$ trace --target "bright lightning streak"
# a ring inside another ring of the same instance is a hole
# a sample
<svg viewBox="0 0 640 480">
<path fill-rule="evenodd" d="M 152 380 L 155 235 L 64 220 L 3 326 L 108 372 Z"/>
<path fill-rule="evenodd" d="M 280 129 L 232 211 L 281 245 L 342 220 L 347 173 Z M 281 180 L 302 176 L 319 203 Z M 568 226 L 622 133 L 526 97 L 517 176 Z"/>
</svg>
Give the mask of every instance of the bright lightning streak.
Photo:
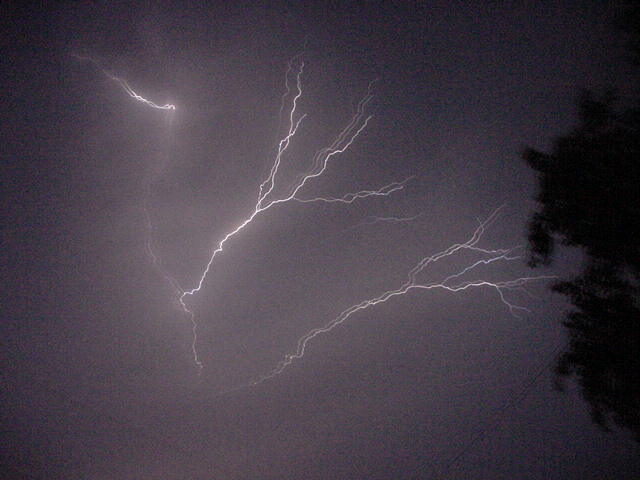
<svg viewBox="0 0 640 480">
<path fill-rule="evenodd" d="M 364 225 L 373 225 L 379 223 L 407 223 L 417 219 L 424 215 L 424 212 L 416 215 L 403 217 L 389 216 L 384 217 L 372 216 L 367 217 L 363 220 L 343 230 L 346 232 L 351 230 L 356 229 Z"/>
<path fill-rule="evenodd" d="M 159 105 L 141 96 L 132 89 L 126 80 L 113 74 L 101 66 L 99 62 L 90 57 L 80 55 L 76 54 L 72 54 L 72 56 L 82 61 L 87 61 L 91 63 L 101 71 L 106 76 L 110 79 L 118 83 L 125 92 L 131 97 L 140 102 L 145 104 L 150 107 L 162 110 L 175 110 L 176 107 L 172 104 Z"/>
<path fill-rule="evenodd" d="M 343 323 L 356 313 L 387 301 L 395 297 L 404 295 L 413 290 L 422 290 L 443 289 L 453 293 L 473 288 L 486 287 L 496 290 L 501 300 L 513 315 L 517 317 L 517 310 L 529 311 L 525 308 L 515 305 L 509 302 L 504 295 L 504 291 L 521 289 L 531 281 L 556 278 L 552 276 L 523 277 L 510 280 L 494 282 L 487 280 L 455 281 L 480 266 L 500 261 L 511 261 L 520 257 L 510 255 L 516 249 L 508 249 L 490 250 L 481 248 L 477 245 L 486 229 L 498 217 L 499 208 L 477 227 L 470 239 L 463 243 L 455 244 L 440 252 L 422 259 L 408 272 L 407 280 L 397 288 L 386 291 L 376 297 L 363 301 L 344 310 L 335 318 L 321 327 L 311 330 L 299 339 L 295 353 L 288 354 L 269 372 L 246 386 L 257 385 L 280 374 L 296 360 L 301 359 L 304 355 L 309 342 L 318 336 L 329 332 Z M 478 260 L 460 271 L 446 277 L 439 282 L 419 283 L 416 277 L 430 265 L 464 250 L 489 255 L 489 258 Z"/>
</svg>

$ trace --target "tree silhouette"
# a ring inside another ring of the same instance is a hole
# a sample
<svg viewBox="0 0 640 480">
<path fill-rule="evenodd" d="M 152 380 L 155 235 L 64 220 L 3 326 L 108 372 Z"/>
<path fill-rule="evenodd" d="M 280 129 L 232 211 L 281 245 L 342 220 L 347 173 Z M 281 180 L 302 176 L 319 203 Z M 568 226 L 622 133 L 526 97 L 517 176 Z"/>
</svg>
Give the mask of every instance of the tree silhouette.
<svg viewBox="0 0 640 480">
<path fill-rule="evenodd" d="M 640 443 L 640 131 L 640 108 L 615 109 L 615 97 L 610 92 L 597 97 L 586 91 L 579 100 L 579 124 L 570 134 L 556 139 L 550 154 L 531 149 L 524 150 L 523 159 L 538 173 L 539 187 L 537 198 L 540 208 L 533 215 L 529 223 L 530 266 L 549 264 L 552 260 L 556 242 L 582 248 L 585 254 L 584 272 L 572 280 L 555 283 L 553 289 L 569 298 L 574 307 L 564 322 L 569 334 L 569 345 L 556 364 L 557 384 L 561 388 L 563 377 L 576 376 L 584 397 L 590 404 L 593 420 L 606 430 L 613 423 L 631 430 Z"/>
</svg>

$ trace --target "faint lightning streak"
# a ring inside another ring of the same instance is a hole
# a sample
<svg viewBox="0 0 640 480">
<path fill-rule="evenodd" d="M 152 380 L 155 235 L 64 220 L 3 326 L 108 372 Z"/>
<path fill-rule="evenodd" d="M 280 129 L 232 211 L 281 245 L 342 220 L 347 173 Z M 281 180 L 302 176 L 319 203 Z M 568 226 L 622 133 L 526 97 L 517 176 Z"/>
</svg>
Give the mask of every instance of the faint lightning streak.
<svg viewBox="0 0 640 480">
<path fill-rule="evenodd" d="M 372 221 L 366 223 L 371 225 L 380 222 L 407 222 L 412 221 L 422 216 L 422 213 L 416 215 L 405 217 L 397 217 L 393 216 L 387 217 L 371 217 Z"/>
<path fill-rule="evenodd" d="M 357 199 L 366 198 L 374 196 L 387 196 L 395 191 L 402 190 L 407 181 L 415 177 L 410 177 L 401 182 L 393 182 L 376 190 L 365 190 L 353 193 L 348 193 L 339 198 L 327 197 L 317 197 L 309 199 L 300 199 L 295 197 L 291 200 L 301 203 L 326 202 L 324 203 L 345 203 L 349 204 L 354 202 Z"/>
<path fill-rule="evenodd" d="M 367 217 L 363 220 L 343 230 L 344 232 L 352 230 L 364 225 L 373 225 L 379 223 L 407 223 L 422 217 L 425 213 L 421 213 L 416 215 L 403 217 L 389 216 L 384 217 L 372 216 Z"/>
<path fill-rule="evenodd" d="M 149 206 L 152 185 L 155 179 L 164 169 L 166 165 L 166 159 L 161 162 L 160 167 L 153 172 L 146 179 L 144 183 L 144 194 L 142 206 L 147 234 L 145 245 L 145 250 L 152 264 L 161 276 L 171 287 L 175 296 L 176 304 L 178 298 L 184 291 L 177 279 L 168 272 L 162 263 L 160 256 L 155 252 L 153 239 L 155 227 L 154 228 Z M 171 126 L 172 128 L 173 110 L 167 111 L 167 121 L 166 125 L 170 145 L 173 137 Z"/>
<path fill-rule="evenodd" d="M 305 175 L 298 177 L 298 181 L 293 186 L 289 195 L 282 199 L 273 201 L 273 203 L 282 203 L 292 200 L 308 180 L 318 177 L 323 174 L 327 167 L 330 159 L 334 156 L 347 150 L 363 130 L 365 129 L 372 117 L 371 115 L 364 117 L 364 109 L 374 96 L 370 93 L 371 85 L 370 83 L 367 95 L 359 102 L 357 111 L 350 122 L 331 145 L 320 150 L 315 154 L 311 171 Z"/>
<path fill-rule="evenodd" d="M 145 250 L 151 261 L 151 262 L 161 275 L 171 286 L 176 296 L 181 294 L 185 291 L 180 285 L 176 278 L 171 275 L 164 267 L 159 257 L 155 252 L 153 248 L 152 233 L 154 228 L 148 211 L 145 204 L 144 210 L 145 222 L 148 234 L 146 243 L 145 244 Z"/>
<path fill-rule="evenodd" d="M 295 134 L 301 122 L 307 115 L 303 115 L 295 122 L 293 121 L 298 101 L 302 95 L 301 77 L 304 66 L 304 62 L 302 62 L 296 75 L 296 82 L 297 92 L 292 101 L 292 106 L 289 117 L 289 130 L 287 135 L 279 142 L 277 154 L 268 177 L 260 186 L 258 200 L 256 208 L 259 208 L 264 198 L 272 192 L 275 184 L 275 177 L 281 162 L 282 155 L 289 145 L 291 139 Z M 291 70 L 291 62 L 284 78 L 288 79 L 288 74 Z M 263 190 L 266 184 L 271 184 L 267 191 L 263 193 Z M 286 80 L 287 86 L 287 91 L 282 99 L 289 93 L 290 89 Z"/>
<path fill-rule="evenodd" d="M 309 342 L 319 335 L 329 332 L 347 320 L 357 312 L 364 310 L 417 289 L 423 290 L 442 289 L 452 292 L 460 292 L 471 288 L 488 287 L 496 290 L 503 304 L 509 309 L 510 313 L 517 317 L 515 311 L 520 310 L 528 311 L 527 309 L 510 303 L 504 296 L 504 290 L 517 289 L 532 281 L 556 278 L 552 276 L 521 277 L 513 280 L 493 282 L 486 280 L 480 280 L 466 281 L 451 285 L 450 282 L 475 269 L 480 266 L 503 260 L 508 261 L 514 260 L 520 257 L 508 255 L 515 249 L 486 250 L 476 246 L 486 229 L 495 219 L 500 209 L 498 209 L 478 226 L 471 238 L 462 244 L 455 244 L 440 252 L 422 259 L 409 271 L 407 280 L 398 288 L 386 291 L 376 297 L 363 301 L 344 310 L 335 318 L 323 326 L 311 330 L 299 339 L 295 353 L 288 354 L 268 373 L 247 385 L 257 385 L 282 373 L 291 363 L 303 357 Z M 481 259 L 453 274 L 446 277 L 441 282 L 425 283 L 417 283 L 416 276 L 424 270 L 427 266 L 444 258 L 449 257 L 462 250 L 468 250 L 495 256 L 488 259 Z"/>
<path fill-rule="evenodd" d="M 90 57 L 77 54 L 72 54 L 72 56 L 82 61 L 88 61 L 98 68 L 102 73 L 110 79 L 118 83 L 121 87 L 128 95 L 136 100 L 156 109 L 165 110 L 175 110 L 176 107 L 172 104 L 159 105 L 143 97 L 133 90 L 126 80 L 113 74 L 101 66 L 99 62 Z"/>
<path fill-rule="evenodd" d="M 289 75 L 293 70 L 293 62 L 300 58 L 302 54 L 298 54 L 291 59 L 287 67 L 285 75 L 285 91 L 281 97 L 280 107 L 278 115 L 278 120 L 276 138 L 276 143 L 280 142 L 279 135 L 282 124 L 282 117 L 286 102 L 286 98 L 290 95 L 291 89 L 289 82 Z M 262 192 L 260 190 L 260 195 Z"/>
</svg>

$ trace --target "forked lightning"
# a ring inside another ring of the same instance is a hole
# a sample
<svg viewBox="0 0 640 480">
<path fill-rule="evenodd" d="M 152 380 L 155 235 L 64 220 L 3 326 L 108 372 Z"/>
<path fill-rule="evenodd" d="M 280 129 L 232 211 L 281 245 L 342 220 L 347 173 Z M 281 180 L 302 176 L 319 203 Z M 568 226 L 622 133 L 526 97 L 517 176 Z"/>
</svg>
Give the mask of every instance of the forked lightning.
<svg viewBox="0 0 640 480">
<path fill-rule="evenodd" d="M 317 202 L 351 204 L 358 200 L 372 197 L 387 196 L 402 189 L 412 177 L 387 184 L 379 188 L 348 193 L 340 197 L 321 197 L 305 198 L 299 194 L 308 182 L 323 175 L 331 161 L 346 151 L 366 128 L 372 117 L 366 110 L 373 97 L 371 81 L 364 97 L 360 101 L 353 115 L 331 144 L 317 151 L 310 161 L 310 167 L 306 172 L 299 174 L 294 182 L 288 185 L 278 185 L 283 159 L 291 143 L 299 133 L 305 114 L 298 114 L 298 106 L 303 94 L 302 81 L 304 63 L 298 54 L 289 64 L 285 77 L 285 89 L 279 114 L 281 119 L 286 114 L 286 132 L 277 144 L 276 152 L 267 177 L 259 186 L 257 200 L 248 215 L 215 243 L 195 287 L 183 290 L 178 281 L 163 267 L 159 257 L 152 248 L 152 234 L 153 228 L 147 206 L 149 189 L 148 184 L 143 204 L 148 235 L 146 246 L 151 262 L 173 289 L 180 308 L 190 319 L 192 330 L 192 356 L 199 373 L 203 367 L 197 349 L 198 340 L 195 314 L 187 304 L 189 298 L 201 292 L 208 276 L 212 274 L 215 260 L 223 251 L 226 244 L 249 225 L 258 215 L 281 204 L 292 202 L 304 204 Z M 501 301 L 514 316 L 527 308 L 512 304 L 504 294 L 511 290 L 520 290 L 533 281 L 554 278 L 547 276 L 523 277 L 500 281 L 492 281 L 480 278 L 469 280 L 465 278 L 476 273 L 480 267 L 496 262 L 512 261 L 518 258 L 513 249 L 485 249 L 478 246 L 483 234 L 498 216 L 499 208 L 479 225 L 467 242 L 455 244 L 440 252 L 422 259 L 408 272 L 406 281 L 397 287 L 346 308 L 336 317 L 322 326 L 311 330 L 299 339 L 295 352 L 286 355 L 273 369 L 256 380 L 237 388 L 256 385 L 280 374 L 291 364 L 304 356 L 309 343 L 315 338 L 331 331 L 346 321 L 356 313 L 416 290 L 429 290 L 438 289 L 456 292 L 477 288 L 490 288 L 496 291 Z M 418 278 L 430 265 L 464 251 L 477 254 L 479 258 L 460 270 L 435 282 L 421 282 Z M 176 107 L 171 104 L 159 105 L 141 96 L 130 87 L 126 80 L 107 71 L 96 61 L 86 56 L 74 55 L 78 59 L 89 61 L 120 86 L 130 97 L 152 108 L 172 112 Z M 416 219 L 419 215 L 408 217 L 374 217 L 368 224 L 380 222 L 404 222 Z"/>
</svg>

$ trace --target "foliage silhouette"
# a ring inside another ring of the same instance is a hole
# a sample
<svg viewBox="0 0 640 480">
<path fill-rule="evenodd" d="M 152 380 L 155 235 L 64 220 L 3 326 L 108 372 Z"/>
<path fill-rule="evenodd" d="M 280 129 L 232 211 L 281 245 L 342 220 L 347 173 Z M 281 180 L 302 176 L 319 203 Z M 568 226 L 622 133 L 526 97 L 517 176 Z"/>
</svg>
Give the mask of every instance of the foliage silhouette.
<svg viewBox="0 0 640 480">
<path fill-rule="evenodd" d="M 530 148 L 524 151 L 523 158 L 538 174 L 539 190 L 536 198 L 540 207 L 532 216 L 529 226 L 530 257 L 529 264 L 534 267 L 551 263 L 556 243 L 579 247 L 585 252 L 584 272 L 572 280 L 555 283 L 553 289 L 569 298 L 575 309 L 568 314 L 564 323 L 569 333 L 569 346 L 556 363 L 556 382 L 561 389 L 561 378 L 575 376 L 590 407 L 594 422 L 607 430 L 612 423 L 630 429 L 640 443 L 640 273 L 640 108 L 615 109 L 615 96 L 610 92 L 597 97 L 588 92 L 582 94 L 579 103 L 579 125 L 568 135 L 557 138 L 549 155 Z"/>
</svg>

